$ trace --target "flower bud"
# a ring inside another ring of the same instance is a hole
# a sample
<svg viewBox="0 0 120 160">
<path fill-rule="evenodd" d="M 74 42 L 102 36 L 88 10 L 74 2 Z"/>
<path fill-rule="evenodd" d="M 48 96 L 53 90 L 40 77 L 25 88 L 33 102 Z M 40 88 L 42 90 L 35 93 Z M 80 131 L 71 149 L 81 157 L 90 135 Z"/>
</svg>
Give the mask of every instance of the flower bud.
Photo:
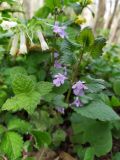
<svg viewBox="0 0 120 160">
<path fill-rule="evenodd" d="M 11 21 L 3 21 L 0 25 L 3 29 L 4 30 L 8 30 L 18 25 L 16 24 L 18 23 Z"/>
<path fill-rule="evenodd" d="M 75 21 L 75 23 L 80 25 L 81 24 L 86 23 L 86 19 L 80 15 L 78 16 L 77 17 Z"/>
<path fill-rule="evenodd" d="M 88 0 L 87 3 L 88 4 L 92 4 L 93 2 L 93 0 Z"/>
<path fill-rule="evenodd" d="M 26 40 L 25 33 L 22 31 L 21 30 L 20 37 L 20 45 L 19 54 L 26 54 L 27 52 Z"/>
<path fill-rule="evenodd" d="M 49 49 L 49 48 L 45 40 L 41 31 L 37 31 L 37 35 L 41 44 L 41 49 L 44 51 Z"/>
<path fill-rule="evenodd" d="M 10 55 L 15 56 L 17 54 L 18 48 L 18 41 L 19 39 L 18 34 L 15 34 L 13 38 L 11 50 L 10 48 Z"/>
</svg>

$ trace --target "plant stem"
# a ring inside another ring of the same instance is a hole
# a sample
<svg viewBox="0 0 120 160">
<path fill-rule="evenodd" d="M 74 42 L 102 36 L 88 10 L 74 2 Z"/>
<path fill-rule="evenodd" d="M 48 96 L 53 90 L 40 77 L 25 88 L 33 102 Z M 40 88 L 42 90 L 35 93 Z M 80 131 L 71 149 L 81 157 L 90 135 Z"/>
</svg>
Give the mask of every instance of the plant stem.
<svg viewBox="0 0 120 160">
<path fill-rule="evenodd" d="M 83 57 L 83 51 L 80 55 L 80 56 L 79 60 L 76 66 L 74 68 L 73 66 L 72 75 L 71 86 L 68 91 L 67 97 L 66 98 L 66 102 L 69 103 L 69 99 L 72 91 L 72 85 L 74 82 L 78 74 L 79 68 L 80 65 Z"/>
</svg>

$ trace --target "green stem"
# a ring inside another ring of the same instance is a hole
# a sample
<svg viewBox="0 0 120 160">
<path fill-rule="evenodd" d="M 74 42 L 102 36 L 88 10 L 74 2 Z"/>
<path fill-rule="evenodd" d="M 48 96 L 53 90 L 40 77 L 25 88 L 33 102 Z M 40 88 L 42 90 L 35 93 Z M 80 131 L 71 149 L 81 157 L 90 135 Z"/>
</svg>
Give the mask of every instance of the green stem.
<svg viewBox="0 0 120 160">
<path fill-rule="evenodd" d="M 66 102 L 69 103 L 69 99 L 72 91 L 72 85 L 76 79 L 78 74 L 79 68 L 80 65 L 83 57 L 83 51 L 81 55 L 80 53 L 80 57 L 78 62 L 76 66 L 74 68 L 73 66 L 72 75 L 71 86 L 68 91 L 67 97 L 66 98 Z"/>
</svg>

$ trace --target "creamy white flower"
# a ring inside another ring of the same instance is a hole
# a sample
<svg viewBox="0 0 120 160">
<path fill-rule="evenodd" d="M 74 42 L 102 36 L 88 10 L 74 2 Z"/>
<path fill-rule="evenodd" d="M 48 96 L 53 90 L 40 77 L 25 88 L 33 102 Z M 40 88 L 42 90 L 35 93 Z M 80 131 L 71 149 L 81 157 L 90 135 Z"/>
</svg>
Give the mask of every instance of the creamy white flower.
<svg viewBox="0 0 120 160">
<path fill-rule="evenodd" d="M 18 48 L 18 42 L 19 38 L 18 34 L 15 34 L 13 38 L 11 50 L 10 48 L 10 55 L 15 56 L 17 54 Z"/>
<path fill-rule="evenodd" d="M 41 44 L 41 49 L 44 51 L 49 49 L 49 47 L 46 42 L 41 31 L 37 31 L 37 33 L 39 40 Z"/>
<path fill-rule="evenodd" d="M 26 40 L 25 33 L 22 31 L 21 30 L 20 37 L 20 47 L 19 54 L 26 54 L 27 52 Z"/>
<path fill-rule="evenodd" d="M 10 5 L 6 2 L 2 2 L 0 6 L 4 9 L 10 9 L 11 8 Z"/>
<path fill-rule="evenodd" d="M 3 29 L 4 30 L 9 30 L 9 29 L 14 27 L 17 26 L 17 23 L 12 21 L 3 21 L 0 25 Z"/>
</svg>

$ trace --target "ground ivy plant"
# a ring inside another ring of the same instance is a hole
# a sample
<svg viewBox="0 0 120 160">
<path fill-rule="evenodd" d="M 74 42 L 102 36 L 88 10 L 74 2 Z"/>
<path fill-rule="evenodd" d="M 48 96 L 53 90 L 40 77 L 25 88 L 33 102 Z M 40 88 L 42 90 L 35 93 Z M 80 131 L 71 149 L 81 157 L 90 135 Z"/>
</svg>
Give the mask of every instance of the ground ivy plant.
<svg viewBox="0 0 120 160">
<path fill-rule="evenodd" d="M 89 6 L 93 2 L 90 0 L 45 0 L 44 6 L 37 11 L 32 19 L 26 21 L 23 9 L 21 4 L 12 0 L 5 0 L 0 3 L 1 8 L 0 12 L 1 16 L 0 31 L 0 109 L 0 155 L 2 159 L 14 160 L 29 159 L 34 160 L 35 156 L 38 152 L 47 148 L 58 151 L 62 150 L 69 152 L 69 146 L 72 146 L 72 150 L 70 153 L 83 160 L 94 160 L 95 157 L 99 157 L 108 153 L 112 150 L 112 143 L 113 137 L 119 140 L 120 126 L 120 116 L 115 112 L 114 107 L 120 107 L 120 79 L 119 69 L 114 64 L 116 63 L 115 56 L 111 54 L 107 54 L 108 52 L 113 53 L 114 46 L 103 48 L 106 44 L 106 39 L 100 36 L 95 37 L 91 28 L 83 25 L 87 20 L 82 15 L 82 11 Z M 13 13 L 16 12 L 22 13 L 21 18 L 17 18 Z M 115 80 L 111 75 L 110 72 L 117 77 Z M 106 63 L 109 63 L 108 69 L 106 69 Z M 42 158 L 40 153 L 39 159 Z M 106 74 L 110 76 L 107 78 Z M 68 146 L 66 150 L 66 143 Z"/>
</svg>

